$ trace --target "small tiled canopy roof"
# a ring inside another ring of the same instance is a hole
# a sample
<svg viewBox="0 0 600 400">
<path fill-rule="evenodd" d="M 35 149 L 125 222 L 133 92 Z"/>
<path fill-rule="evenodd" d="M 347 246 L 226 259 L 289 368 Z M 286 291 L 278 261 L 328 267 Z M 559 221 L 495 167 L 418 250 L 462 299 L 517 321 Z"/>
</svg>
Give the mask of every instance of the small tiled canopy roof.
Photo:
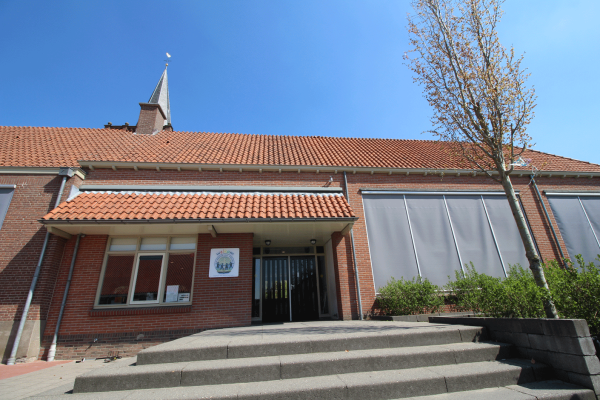
<svg viewBox="0 0 600 400">
<path fill-rule="evenodd" d="M 287 219 L 302 220 L 325 219 L 356 219 L 354 213 L 344 197 L 338 194 L 258 193 L 186 193 L 176 192 L 172 193 L 158 192 L 86 192 L 80 194 L 72 200 L 65 202 L 42 218 L 43 223 L 66 222 L 155 221 L 200 221 L 218 220 L 222 221 L 247 219 L 252 220 L 266 220 Z"/>
<path fill-rule="evenodd" d="M 468 169 L 473 168 L 464 161 L 452 155 L 447 144 L 425 140 L 413 140 L 346 138 L 310 136 L 283 136 L 163 131 L 153 135 L 139 135 L 123 130 L 105 129 L 12 127 L 0 127 L 0 166 L 27 167 L 79 167 L 79 161 L 110 161 L 117 162 L 240 165 L 265 165 L 393 168 L 422 169 Z M 527 151 L 523 158 L 530 158 L 535 166 L 548 171 L 600 172 L 600 165 L 534 151 Z"/>
</svg>

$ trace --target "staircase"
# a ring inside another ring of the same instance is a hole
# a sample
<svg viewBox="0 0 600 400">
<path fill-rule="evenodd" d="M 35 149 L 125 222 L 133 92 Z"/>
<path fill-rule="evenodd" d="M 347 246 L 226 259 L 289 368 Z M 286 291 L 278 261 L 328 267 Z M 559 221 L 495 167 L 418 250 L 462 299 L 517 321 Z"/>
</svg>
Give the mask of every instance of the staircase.
<svg viewBox="0 0 600 400">
<path fill-rule="evenodd" d="M 315 322 L 257 326 L 208 331 L 143 350 L 135 359 L 121 360 L 108 367 L 95 370 L 77 378 L 72 395 L 62 395 L 55 398 L 135 399 L 358 399 L 362 400 L 411 398 L 426 399 L 597 399 L 592 391 L 554 380 L 551 368 L 545 365 L 515 358 L 515 349 L 510 345 L 486 341 L 485 328 L 452 325 L 374 321 L 319 321 Z"/>
</svg>

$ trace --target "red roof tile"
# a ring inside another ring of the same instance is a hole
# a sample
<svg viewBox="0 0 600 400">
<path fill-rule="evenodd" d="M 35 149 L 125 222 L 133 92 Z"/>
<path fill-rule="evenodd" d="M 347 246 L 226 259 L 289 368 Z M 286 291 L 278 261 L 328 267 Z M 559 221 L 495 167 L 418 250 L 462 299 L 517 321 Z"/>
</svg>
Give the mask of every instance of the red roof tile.
<svg viewBox="0 0 600 400">
<path fill-rule="evenodd" d="M 78 161 L 101 161 L 193 164 L 310 166 L 443 169 L 472 168 L 465 162 L 451 155 L 440 142 L 421 140 L 372 139 L 304 136 L 278 136 L 160 131 L 157 135 L 138 135 L 122 130 L 100 129 L 18 127 L 0 127 L 0 166 L 56 167 L 61 166 L 79 166 Z M 538 168 L 551 171 L 575 171 L 600 172 L 600 165 L 529 150 L 524 158 L 530 158 Z"/>
<path fill-rule="evenodd" d="M 72 200 L 61 204 L 42 219 L 47 222 L 60 221 L 82 222 L 100 220 L 108 221 L 113 220 L 146 220 L 225 219 L 250 218 L 266 219 L 291 218 L 295 219 L 312 218 L 354 218 L 355 215 L 344 197 L 340 195 L 292 194 L 259 194 L 237 193 L 220 194 L 194 193 L 176 193 L 172 194 L 158 193 L 135 193 L 88 192 L 80 194 Z"/>
</svg>

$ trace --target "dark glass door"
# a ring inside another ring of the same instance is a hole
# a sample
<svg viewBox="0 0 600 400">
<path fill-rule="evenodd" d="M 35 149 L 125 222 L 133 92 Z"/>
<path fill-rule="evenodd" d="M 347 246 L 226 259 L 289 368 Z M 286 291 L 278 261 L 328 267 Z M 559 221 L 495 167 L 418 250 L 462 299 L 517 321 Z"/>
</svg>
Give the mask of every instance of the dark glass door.
<svg viewBox="0 0 600 400">
<path fill-rule="evenodd" d="M 288 257 L 263 257 L 263 273 L 262 277 L 263 281 L 262 318 L 263 322 L 290 322 L 290 303 L 288 295 Z"/>
<path fill-rule="evenodd" d="M 292 321 L 319 320 L 318 295 L 316 261 L 314 256 L 290 256 L 290 274 L 291 296 Z"/>
</svg>

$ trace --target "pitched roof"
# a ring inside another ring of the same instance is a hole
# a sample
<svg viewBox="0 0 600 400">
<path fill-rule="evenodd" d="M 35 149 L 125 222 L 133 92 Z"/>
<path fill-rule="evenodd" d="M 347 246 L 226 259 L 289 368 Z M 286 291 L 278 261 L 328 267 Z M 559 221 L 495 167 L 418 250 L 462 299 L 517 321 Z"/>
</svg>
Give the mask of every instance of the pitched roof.
<svg viewBox="0 0 600 400">
<path fill-rule="evenodd" d="M 0 166 L 21 166 L 42 167 L 79 166 L 78 160 L 99 161 L 234 165 L 308 166 L 441 169 L 472 168 L 468 163 L 451 155 L 444 144 L 437 141 L 324 137 L 316 136 L 280 136 L 193 132 L 176 132 L 162 131 L 155 135 L 138 135 L 123 130 L 72 128 L 0 127 Z M 549 171 L 600 172 L 600 165 L 529 150 L 526 155 L 538 168 Z"/>
<path fill-rule="evenodd" d="M 194 220 L 269 219 L 348 219 L 355 218 L 354 213 L 344 197 L 338 194 L 317 194 L 227 193 L 218 193 L 112 192 L 86 192 L 80 194 L 71 201 L 64 202 L 44 217 L 43 222 L 58 222 L 133 221 L 140 220 Z"/>
</svg>

